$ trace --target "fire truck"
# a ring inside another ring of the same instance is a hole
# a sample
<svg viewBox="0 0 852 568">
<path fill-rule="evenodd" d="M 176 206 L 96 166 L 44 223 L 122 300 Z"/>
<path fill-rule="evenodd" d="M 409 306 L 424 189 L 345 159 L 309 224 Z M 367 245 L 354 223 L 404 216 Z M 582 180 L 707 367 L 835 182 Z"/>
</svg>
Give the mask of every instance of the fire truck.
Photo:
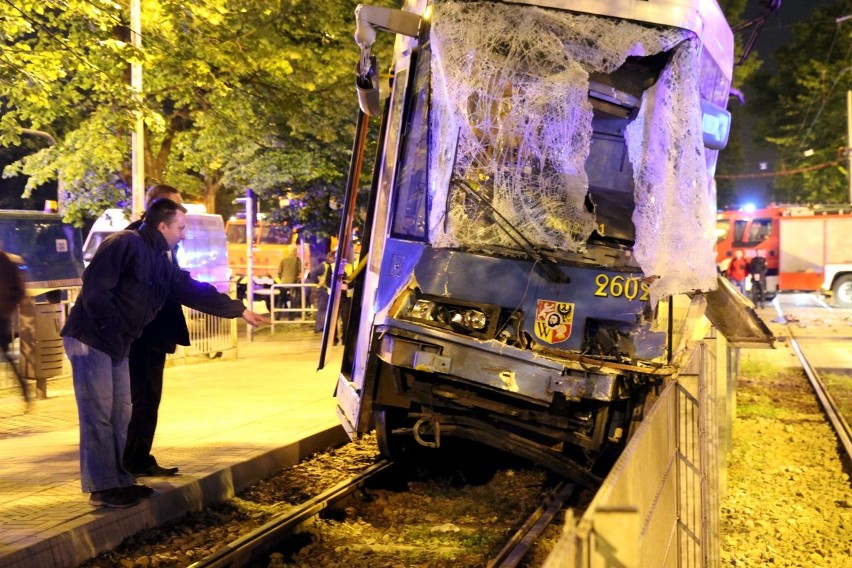
<svg viewBox="0 0 852 568">
<path fill-rule="evenodd" d="M 832 296 L 838 306 L 852 307 L 852 249 L 848 241 L 852 228 L 852 205 L 771 205 L 762 209 L 721 211 L 717 215 L 717 265 L 721 272 L 725 272 L 736 250 L 742 250 L 746 259 L 752 259 L 762 248 L 766 253 L 768 271 L 766 283 L 768 293 L 803 291 L 819 291 Z"/>
</svg>

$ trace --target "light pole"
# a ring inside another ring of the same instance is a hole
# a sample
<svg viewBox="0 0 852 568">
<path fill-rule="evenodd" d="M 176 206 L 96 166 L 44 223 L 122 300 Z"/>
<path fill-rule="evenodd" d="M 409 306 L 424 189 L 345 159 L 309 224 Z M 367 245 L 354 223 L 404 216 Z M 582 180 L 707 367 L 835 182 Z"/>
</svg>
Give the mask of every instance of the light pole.
<svg viewBox="0 0 852 568">
<path fill-rule="evenodd" d="M 849 203 L 852 204 L 852 90 L 847 90 L 847 146 L 846 150 L 847 164 L 847 176 L 849 196 Z"/>
<path fill-rule="evenodd" d="M 849 203 L 852 204 L 852 90 L 847 90 L 847 146 L 846 150 L 847 164 L 847 174 L 849 197 Z M 847 20 L 852 19 L 852 15 L 847 15 L 836 18 L 836 26 Z M 849 70 L 849 66 L 840 72 L 842 74 Z"/>
<path fill-rule="evenodd" d="M 136 111 L 136 119 L 131 141 L 131 175 L 132 179 L 131 196 L 131 219 L 140 219 L 145 209 L 145 191 L 144 182 L 145 178 L 144 155 L 144 123 L 141 109 Z M 136 49 L 141 50 L 141 0 L 130 0 L 130 27 L 131 43 Z M 131 86 L 138 98 L 137 102 L 141 105 L 143 95 L 142 74 L 142 64 L 135 61 L 131 63 Z"/>
</svg>

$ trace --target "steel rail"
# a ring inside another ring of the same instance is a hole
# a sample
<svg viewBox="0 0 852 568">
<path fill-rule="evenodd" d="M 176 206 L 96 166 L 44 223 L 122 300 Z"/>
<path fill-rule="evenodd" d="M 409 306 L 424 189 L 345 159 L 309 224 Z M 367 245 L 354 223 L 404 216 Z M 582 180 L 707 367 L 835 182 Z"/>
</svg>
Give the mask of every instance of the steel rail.
<svg viewBox="0 0 852 568">
<path fill-rule="evenodd" d="M 343 499 L 362 487 L 369 481 L 392 467 L 392 462 L 384 460 L 360 473 L 336 485 L 328 490 L 274 518 L 251 532 L 230 543 L 218 551 L 190 565 L 189 568 L 234 568 L 244 566 L 258 559 L 262 554 L 267 554 L 284 538 L 290 535 L 297 526 L 320 513 L 331 505 Z"/>
<path fill-rule="evenodd" d="M 793 334 L 792 329 L 788 328 L 790 332 L 790 344 L 796 354 L 821 407 L 836 434 L 838 441 L 846 453 L 847 459 L 852 460 L 852 432 L 848 423 L 815 368 L 811 365 Z M 780 318 L 787 319 L 776 295 L 773 304 Z M 833 309 L 822 302 L 816 302 L 830 311 Z M 800 335 L 800 339 L 807 338 Z M 816 297 L 811 294 L 812 300 Z"/>
<path fill-rule="evenodd" d="M 833 398 L 816 370 L 812 367 L 799 346 L 797 340 L 791 336 L 790 343 L 796 353 L 821 406 L 824 412 L 835 431 L 838 439 L 846 454 L 848 459 L 852 460 L 852 433 L 848 423 L 843 416 Z"/>
<path fill-rule="evenodd" d="M 576 484 L 567 482 L 562 482 L 545 496 L 540 505 L 528 518 L 498 554 L 486 564 L 488 568 L 513 568 L 517 566 L 529 550 L 534 542 L 549 524 L 557 513 L 561 510 L 565 503 L 576 492 Z"/>
</svg>

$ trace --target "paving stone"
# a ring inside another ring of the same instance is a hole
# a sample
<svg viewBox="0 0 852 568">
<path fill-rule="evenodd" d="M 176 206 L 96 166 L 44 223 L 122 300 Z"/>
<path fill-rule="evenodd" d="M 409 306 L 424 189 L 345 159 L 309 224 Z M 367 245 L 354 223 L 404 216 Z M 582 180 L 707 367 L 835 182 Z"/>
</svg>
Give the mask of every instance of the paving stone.
<svg viewBox="0 0 852 568">
<path fill-rule="evenodd" d="M 312 446 L 345 439 L 337 418 L 332 393 L 340 366 L 341 347 L 334 348 L 324 371 L 316 372 L 320 340 L 312 333 L 286 330 L 273 336 L 261 329 L 251 343 L 240 340 L 237 360 L 218 359 L 166 368 L 154 453 L 161 465 L 181 467 L 179 476 L 140 479 L 158 491 L 154 498 L 129 509 L 111 510 L 92 508 L 80 488 L 78 452 L 79 435 L 76 405 L 69 379 L 60 380 L 48 393 L 48 399 L 36 401 L 30 410 L 8 390 L 0 398 L 0 509 L 0 566 L 7 568 L 30 568 L 34 566 L 74 567 L 87 558 L 112 547 L 139 530 L 178 517 L 215 500 L 227 498 L 244 486 L 274 472 L 268 459 L 258 459 L 271 452 L 280 463 L 270 462 L 280 469 L 301 452 L 313 453 Z M 233 467 L 257 459 L 257 467 L 241 467 L 238 480 Z"/>
</svg>

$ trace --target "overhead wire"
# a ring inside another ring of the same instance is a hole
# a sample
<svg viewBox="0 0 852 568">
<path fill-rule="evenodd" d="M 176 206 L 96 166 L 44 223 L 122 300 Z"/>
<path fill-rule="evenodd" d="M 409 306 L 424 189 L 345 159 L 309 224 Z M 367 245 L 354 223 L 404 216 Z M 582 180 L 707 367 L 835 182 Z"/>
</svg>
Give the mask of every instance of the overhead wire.
<svg viewBox="0 0 852 568">
<path fill-rule="evenodd" d="M 776 171 L 746 174 L 715 174 L 714 179 L 730 179 L 734 180 L 739 179 L 769 178 L 790 176 L 837 166 L 842 164 L 843 160 L 834 160 L 834 161 L 793 169 L 784 169 Z"/>
<path fill-rule="evenodd" d="M 804 132 L 804 134 L 799 141 L 799 147 L 803 148 L 806 141 L 815 124 L 830 93 L 829 91 L 829 95 L 824 96 L 819 110 L 806 131 L 804 129 L 806 123 L 812 107 L 815 102 L 813 99 L 809 100 L 808 107 L 802 117 L 802 122 L 798 130 L 800 132 Z M 837 25 L 824 61 L 823 60 L 823 65 L 827 67 L 834 49 L 839 33 L 839 25 Z M 832 85 L 832 90 L 835 85 Z"/>
<path fill-rule="evenodd" d="M 803 116 L 799 131 L 804 133 L 799 140 L 799 148 L 804 149 L 807 143 L 807 140 L 815 125 L 826 103 L 841 76 L 838 75 L 835 79 L 827 94 L 823 98 L 819 109 L 805 132 L 804 127 L 811 109 L 815 101 L 809 101 L 809 106 Z M 848 16 L 835 18 L 835 29 L 829 49 L 823 62 L 823 66 L 827 68 L 831 60 L 837 40 L 840 34 L 840 27 L 842 23 Z M 845 56 L 842 61 L 848 64 L 852 53 L 852 43 L 851 41 Z M 851 68 L 847 67 L 840 74 Z"/>
</svg>

